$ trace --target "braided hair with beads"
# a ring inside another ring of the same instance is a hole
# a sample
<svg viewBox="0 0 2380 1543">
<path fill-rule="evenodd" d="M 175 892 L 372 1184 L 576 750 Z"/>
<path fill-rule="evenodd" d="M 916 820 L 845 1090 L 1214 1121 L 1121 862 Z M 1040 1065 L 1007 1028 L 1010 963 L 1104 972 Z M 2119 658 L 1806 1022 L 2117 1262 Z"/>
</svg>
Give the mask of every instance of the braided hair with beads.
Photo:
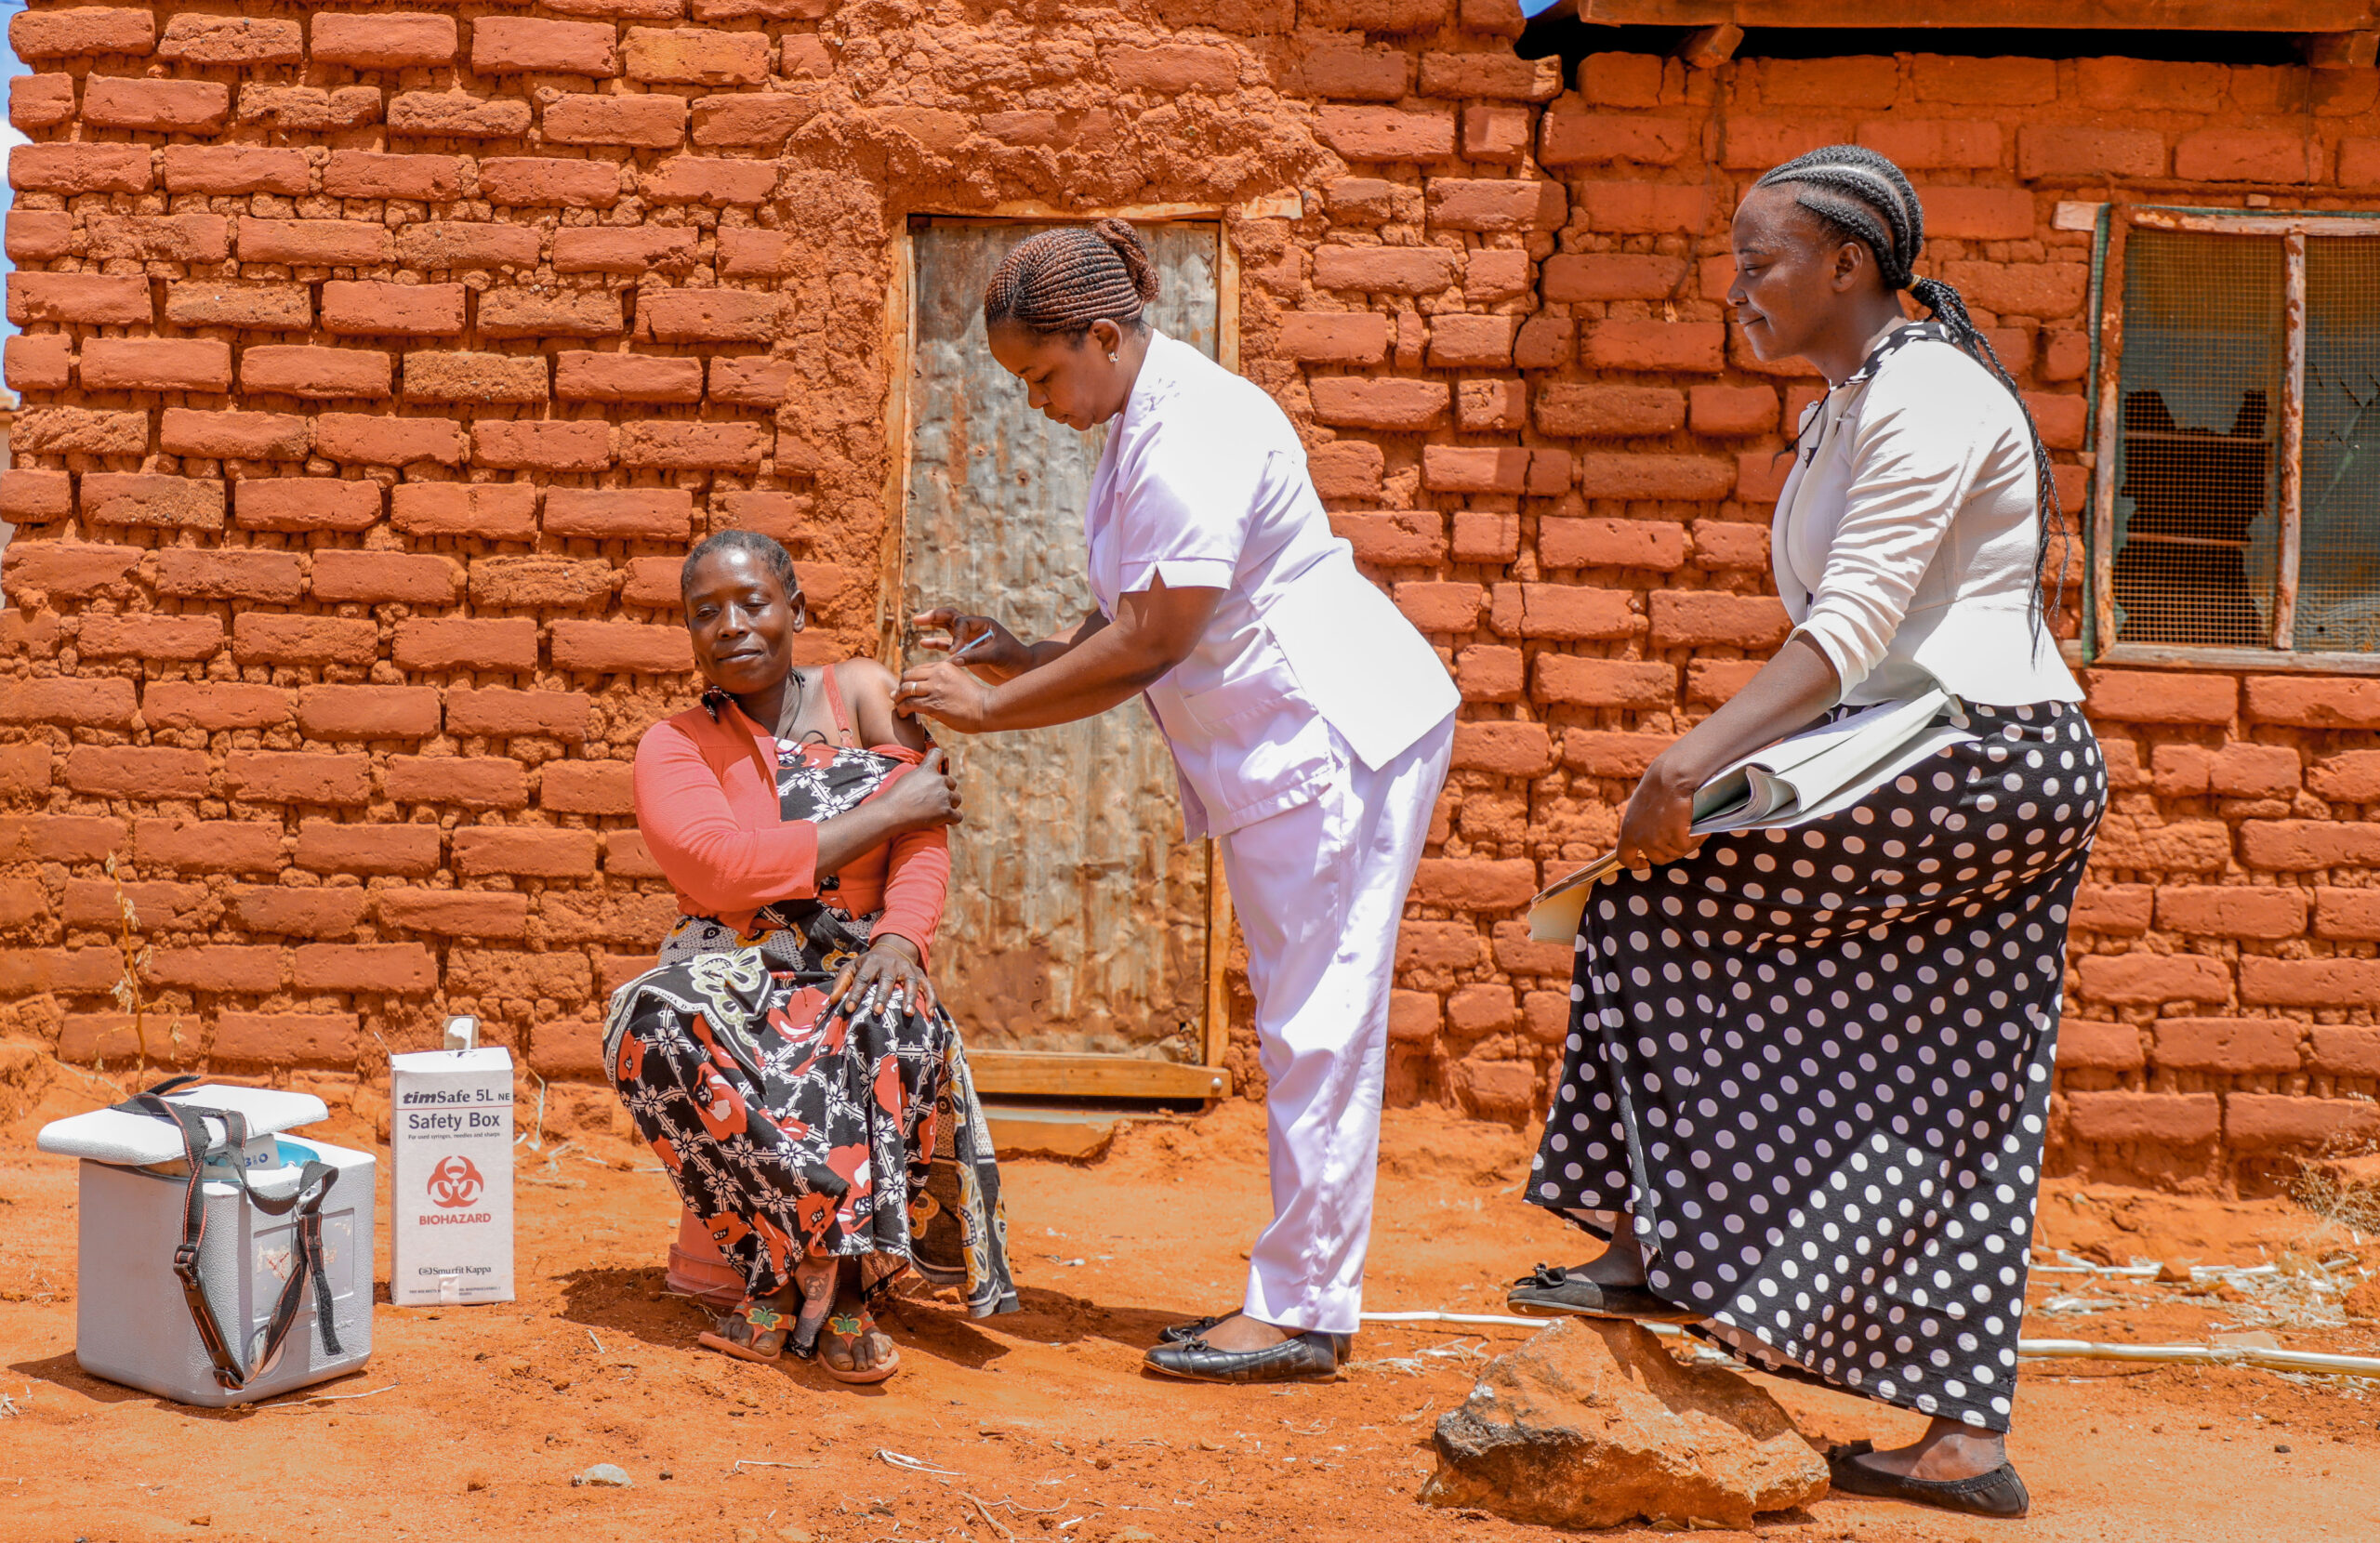
<svg viewBox="0 0 2380 1543">
<path fill-rule="evenodd" d="M 1924 213 L 1918 195 L 1901 170 L 1889 159 L 1863 146 L 1833 145 L 1814 150 L 1771 169 L 1754 185 L 1764 187 L 1794 184 L 1794 201 L 1840 239 L 1861 242 L 1871 251 L 1888 293 L 1908 290 L 1962 349 L 1984 366 L 2014 397 L 2030 439 L 2041 517 L 2030 611 L 2037 637 L 2044 617 L 2043 586 L 2053 525 L 2061 536 L 2056 599 L 2050 609 L 2063 605 L 2070 549 L 2049 455 L 2018 387 L 1968 312 L 1956 289 L 1937 278 L 1914 276 L 1911 270 L 1924 245 Z"/>
<path fill-rule="evenodd" d="M 1102 218 L 1088 226 L 1062 227 L 1026 238 L 1009 252 L 986 286 L 983 307 L 986 330 L 1006 324 L 1078 340 L 1097 321 L 1110 321 L 1125 331 L 1136 333 L 1147 327 L 1142 311 L 1158 297 L 1158 282 L 1150 254 L 1132 227 L 1121 219 Z"/>
</svg>

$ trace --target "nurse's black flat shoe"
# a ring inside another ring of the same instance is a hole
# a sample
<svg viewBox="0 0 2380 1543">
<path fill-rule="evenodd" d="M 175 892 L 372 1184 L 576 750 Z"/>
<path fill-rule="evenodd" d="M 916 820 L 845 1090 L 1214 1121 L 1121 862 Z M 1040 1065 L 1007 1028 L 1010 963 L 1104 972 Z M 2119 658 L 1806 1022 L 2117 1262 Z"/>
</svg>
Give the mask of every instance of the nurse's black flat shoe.
<svg viewBox="0 0 2380 1543">
<path fill-rule="evenodd" d="M 1335 1379 L 1352 1343 L 1352 1336 L 1309 1331 L 1261 1350 L 1238 1352 L 1219 1349 L 1196 1337 L 1154 1347 L 1144 1355 L 1144 1369 L 1160 1375 L 1196 1381 L 1238 1384 Z"/>
<path fill-rule="evenodd" d="M 1174 1344 L 1201 1337 L 1236 1313 L 1224 1312 L 1202 1317 L 1166 1326 L 1158 1330 L 1158 1338 L 1161 1343 Z"/>
<path fill-rule="evenodd" d="M 1507 1294 L 1507 1306 L 1517 1314 L 1540 1317 L 1581 1316 L 1686 1325 L 1700 1321 L 1703 1315 L 1661 1299 L 1642 1286 L 1603 1285 L 1561 1268 L 1539 1264 L 1530 1275 L 1515 1282 Z"/>
<path fill-rule="evenodd" d="M 2012 1464 L 2006 1463 L 1989 1472 L 1959 1481 L 1927 1481 L 1892 1474 L 1857 1460 L 1873 1451 L 1872 1443 L 1864 1440 L 1830 1448 L 1827 1454 L 1831 1485 L 1837 1493 L 1897 1499 L 1950 1512 L 1995 1519 L 2022 1519 L 2030 1510 L 2030 1495 Z"/>
</svg>

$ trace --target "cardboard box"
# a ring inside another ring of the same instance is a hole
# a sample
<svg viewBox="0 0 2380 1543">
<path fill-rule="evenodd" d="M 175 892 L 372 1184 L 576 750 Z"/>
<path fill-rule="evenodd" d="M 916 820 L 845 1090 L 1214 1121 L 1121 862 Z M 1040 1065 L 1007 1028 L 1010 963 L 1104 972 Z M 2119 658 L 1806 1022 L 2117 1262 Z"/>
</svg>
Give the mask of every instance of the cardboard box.
<svg viewBox="0 0 2380 1543">
<path fill-rule="evenodd" d="M 509 1050 L 493 1048 L 403 1054 L 391 1057 L 391 1301 L 398 1305 L 451 1305 L 513 1300 L 513 1073 Z"/>
</svg>

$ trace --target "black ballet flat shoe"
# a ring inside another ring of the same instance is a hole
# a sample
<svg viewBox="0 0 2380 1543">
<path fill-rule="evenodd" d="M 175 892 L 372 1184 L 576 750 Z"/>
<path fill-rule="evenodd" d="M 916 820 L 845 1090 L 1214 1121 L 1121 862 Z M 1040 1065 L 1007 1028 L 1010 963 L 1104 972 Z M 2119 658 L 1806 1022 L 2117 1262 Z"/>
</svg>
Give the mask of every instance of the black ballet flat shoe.
<svg viewBox="0 0 2380 1543">
<path fill-rule="evenodd" d="M 1507 1293 L 1507 1306 L 1517 1314 L 1540 1317 L 1580 1316 L 1671 1324 L 1699 1323 L 1703 1315 L 1663 1299 L 1644 1287 L 1599 1284 L 1561 1268 L 1539 1264 L 1530 1275 L 1515 1282 Z"/>
<path fill-rule="evenodd" d="M 1144 1356 L 1144 1369 L 1161 1375 L 1194 1381 L 1237 1384 L 1335 1379 L 1352 1343 L 1352 1336 L 1314 1331 L 1298 1334 L 1281 1343 L 1256 1351 L 1237 1352 L 1214 1348 L 1197 1336 L 1152 1348 Z"/>
<path fill-rule="evenodd" d="M 1168 1325 L 1158 1330 L 1158 1338 L 1161 1343 L 1175 1344 L 1201 1337 L 1230 1317 L 1235 1316 L 1235 1312 L 1224 1312 L 1197 1318 L 1178 1324 Z"/>
<path fill-rule="evenodd" d="M 1827 1455 L 1831 1485 L 1835 1492 L 1899 1500 L 1950 1512 L 1994 1519 L 2022 1519 L 2030 1512 L 2030 1495 L 2012 1464 L 2004 1462 L 1990 1472 L 1958 1481 L 1927 1481 L 1892 1474 L 1858 1462 L 1857 1458 L 1873 1452 L 1872 1443 L 1865 1440 L 1830 1448 Z"/>
</svg>

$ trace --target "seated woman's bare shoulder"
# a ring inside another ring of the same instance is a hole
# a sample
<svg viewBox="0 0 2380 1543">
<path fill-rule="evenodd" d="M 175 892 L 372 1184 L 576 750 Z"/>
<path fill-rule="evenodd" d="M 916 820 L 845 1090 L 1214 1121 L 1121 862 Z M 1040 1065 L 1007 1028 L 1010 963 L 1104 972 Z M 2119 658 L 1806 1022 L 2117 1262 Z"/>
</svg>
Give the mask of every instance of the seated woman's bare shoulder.
<svg viewBox="0 0 2380 1543">
<path fill-rule="evenodd" d="M 899 679 L 887 667 L 873 658 L 858 657 L 833 666 L 837 682 L 853 715 L 855 729 L 864 744 L 870 745 L 898 745 L 919 752 L 929 748 L 933 743 L 919 719 L 895 714 L 892 704 Z"/>
</svg>

